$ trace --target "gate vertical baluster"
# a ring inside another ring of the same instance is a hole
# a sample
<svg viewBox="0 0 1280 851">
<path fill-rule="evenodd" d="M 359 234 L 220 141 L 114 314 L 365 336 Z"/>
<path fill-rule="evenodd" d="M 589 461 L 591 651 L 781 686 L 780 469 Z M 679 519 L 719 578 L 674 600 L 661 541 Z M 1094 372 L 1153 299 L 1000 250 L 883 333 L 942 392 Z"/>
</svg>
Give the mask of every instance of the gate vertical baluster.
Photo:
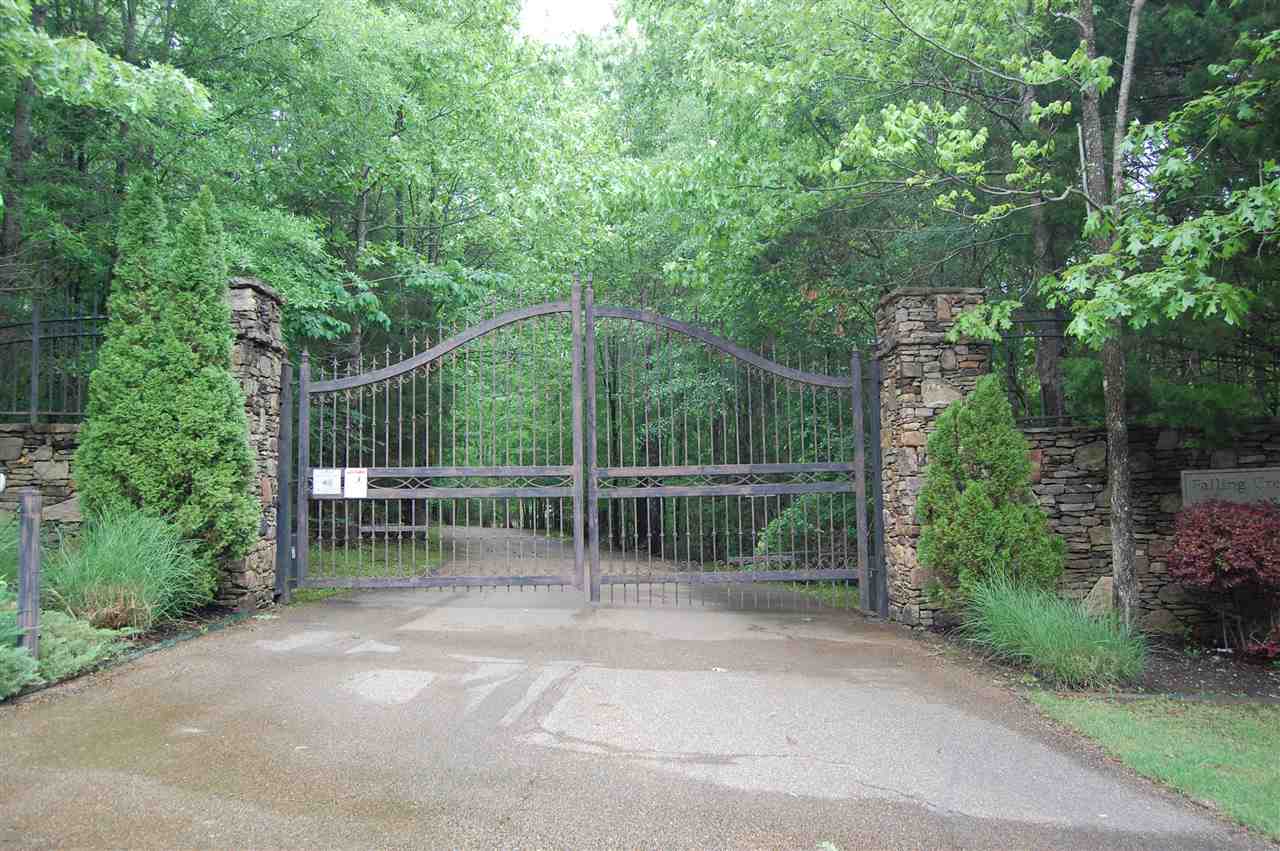
<svg viewBox="0 0 1280 851">
<path fill-rule="evenodd" d="M 486 397 L 487 411 L 487 419 L 490 431 L 489 450 L 488 457 L 482 452 L 480 463 L 499 466 L 497 455 L 497 414 L 499 405 L 494 402 L 502 397 L 498 394 L 498 379 L 497 362 L 501 356 L 501 348 L 494 337 L 487 340 L 489 367 L 489 385 Z M 492 497 L 491 502 L 490 522 L 498 537 L 506 537 L 510 531 L 502 529 L 499 525 L 497 517 L 497 497 Z M 486 418 L 483 414 L 481 428 L 483 432 Z M 481 504 L 482 524 L 484 512 L 482 499 Z"/>
<path fill-rule="evenodd" d="M 298 447 L 297 518 L 296 571 L 298 587 L 304 587 L 307 578 L 309 539 L 309 490 L 312 477 L 309 464 L 310 438 L 309 408 L 310 396 L 310 363 L 308 351 L 304 350 L 300 361 L 298 403 L 298 428 L 297 443 Z"/>
<path fill-rule="evenodd" d="M 575 575 L 578 589 L 585 589 L 584 576 L 586 551 L 584 537 L 584 414 L 583 372 L 584 346 L 584 325 L 582 292 L 578 274 L 574 272 L 571 297 L 572 337 L 572 388 L 573 428 L 573 508 Z"/>
<path fill-rule="evenodd" d="M 38 296 L 33 295 L 32 301 L 30 357 L 31 361 L 29 381 L 29 424 L 36 425 L 38 418 L 38 402 L 40 383 L 39 379 L 40 345 L 41 322 L 40 317 L 40 304 Z"/>
<path fill-rule="evenodd" d="M 701 574 L 707 572 L 706 553 L 705 548 L 706 536 L 704 510 L 706 497 L 700 496 L 696 497 L 699 526 L 698 536 L 699 552 L 697 573 Z M 705 406 L 699 405 L 695 415 L 695 448 L 697 463 L 701 465 L 709 462 L 704 450 L 702 437 L 703 433 Z M 700 604 L 704 607 L 706 602 L 704 590 L 700 587 L 701 583 L 694 583 L 693 591 Z M 698 350 L 696 361 L 700 361 L 699 366 L 708 361 L 712 356 L 704 346 Z"/>
<path fill-rule="evenodd" d="M 873 590 L 874 610 L 884 617 L 888 614 L 888 595 L 885 556 L 884 517 L 883 504 L 881 438 L 881 364 L 878 354 L 873 349 L 870 373 L 871 390 L 870 394 L 871 432 L 870 437 L 874 541 L 876 566 Z"/>
<path fill-rule="evenodd" d="M 680 569 L 685 572 L 692 572 L 693 561 L 692 548 L 693 539 L 692 524 L 692 503 L 698 497 L 689 497 L 684 500 L 686 536 L 685 562 L 679 565 Z M 682 439 L 684 454 L 684 462 L 686 466 L 690 464 L 689 446 L 689 422 L 688 415 L 690 404 L 696 397 L 691 398 L 691 394 L 686 393 L 682 406 L 683 410 Z M 696 368 L 696 360 L 701 351 L 700 347 L 691 348 L 690 369 Z M 686 593 L 687 603 L 692 607 L 692 594 L 697 585 L 691 583 Z M 702 459 L 695 458 L 693 463 L 700 464 Z"/>
<path fill-rule="evenodd" d="M 753 395 L 751 391 L 752 369 L 739 363 L 739 368 L 745 380 L 746 416 L 748 442 L 747 447 L 747 466 L 749 470 L 754 461 Z M 754 498 L 749 495 L 746 498 L 750 536 L 746 550 L 750 561 L 746 563 L 753 572 L 758 568 L 755 559 L 756 534 Z M 759 609 L 759 583 L 752 582 L 753 606 Z M 765 593 L 767 609 L 769 603 L 770 593 L 766 585 Z M 767 557 L 763 568 L 768 569 Z M 749 475 L 748 480 L 755 477 Z"/>
<path fill-rule="evenodd" d="M 315 512 L 314 525 L 316 532 L 316 546 L 317 564 L 313 565 L 309 564 L 309 568 L 313 568 L 318 576 L 325 576 L 324 525 L 324 513 L 326 502 L 313 499 Z M 318 394 L 315 428 L 317 432 L 317 438 L 309 448 L 308 457 L 313 453 L 318 465 L 324 466 L 324 432 L 326 420 L 326 394 Z M 319 360 L 314 378 L 321 382 L 326 380 L 324 362 Z M 331 515 L 336 509 L 336 504 L 328 504 Z"/>
<path fill-rule="evenodd" d="M 390 502 L 385 496 L 382 500 L 382 532 L 384 548 L 383 569 L 384 574 L 399 574 L 399 564 L 392 572 L 390 561 L 390 531 L 391 525 Z M 389 453 L 391 444 L 389 415 L 391 406 L 390 377 L 382 381 L 384 420 L 383 466 L 391 467 Z M 390 366 L 390 348 L 388 343 L 384 348 L 384 367 Z M 376 440 L 371 466 L 377 466 Z M 376 518 L 372 525 L 377 528 Z M 376 545 L 376 531 L 374 540 Z"/>
<path fill-rule="evenodd" d="M 848 489 L 838 494 L 840 514 L 836 515 L 834 505 L 838 495 L 832 493 L 833 513 L 832 517 L 833 541 L 840 541 L 838 560 L 836 556 L 836 549 L 833 549 L 833 568 L 841 570 L 848 570 L 849 560 Z M 842 465 L 849 463 L 844 417 L 845 407 L 842 391 L 835 391 L 835 405 L 837 414 L 835 432 L 837 436 L 832 448 L 833 461 L 837 458 Z M 849 588 L 849 579 L 833 580 L 838 590 L 836 597 L 838 608 L 848 608 Z M 840 522 L 840 537 L 836 538 L 836 519 L 838 515 Z M 849 396 L 852 400 L 852 389 Z"/>
<path fill-rule="evenodd" d="M 556 381 L 558 416 L 557 464 L 566 467 L 571 466 L 572 454 L 571 444 L 568 453 L 565 447 L 566 424 L 565 415 L 564 381 Z M 557 499 L 558 513 L 558 528 L 562 541 L 566 531 L 566 523 L 571 530 L 572 516 L 571 499 L 562 496 Z M 572 356 L 572 337 L 571 328 L 566 330 L 564 317 L 558 317 L 556 325 L 558 335 L 563 342 L 566 338 L 570 344 L 570 351 L 561 354 L 560 365 L 563 369 L 563 354 L 568 354 L 571 362 Z M 572 429 L 572 410 L 567 428 Z"/>
<path fill-rule="evenodd" d="M 281 390 L 279 408 L 280 417 L 277 450 L 276 527 L 276 552 L 275 593 L 286 605 L 290 600 L 293 568 L 292 523 L 290 508 L 293 497 L 291 482 L 293 439 L 293 367 L 286 359 L 281 368 Z"/>
<path fill-rule="evenodd" d="M 417 452 L 417 429 L 419 414 L 417 390 L 422 371 L 429 373 L 430 364 L 415 368 L 410 374 L 410 451 L 409 466 L 415 467 L 419 466 Z M 409 500 L 410 552 L 409 576 L 419 576 L 418 530 L 417 513 L 418 498 L 414 497 Z M 415 333 L 411 338 L 410 358 L 416 357 L 418 340 Z M 429 565 L 429 530 L 425 536 L 428 542 L 426 564 Z M 429 465 L 429 460 L 424 459 L 423 466 Z M 424 520 L 423 526 L 429 526 L 429 521 Z M 403 454 L 400 461 L 403 465 Z"/>
<path fill-rule="evenodd" d="M 597 457 L 597 415 L 596 322 L 594 300 L 593 276 L 589 276 L 585 292 L 584 360 L 586 365 L 585 384 L 585 445 L 587 500 L 586 505 L 590 552 L 590 578 L 589 601 L 594 603 L 600 601 L 600 558 L 599 493 L 596 469 Z"/>
<path fill-rule="evenodd" d="M 406 466 L 404 462 L 403 443 L 404 417 L 404 384 L 405 376 L 402 372 L 396 379 L 397 383 L 397 438 L 396 443 L 397 453 L 395 466 L 400 467 Z M 404 569 L 404 539 L 405 527 L 403 507 L 403 499 L 395 500 L 396 514 L 397 567 L 396 572 L 398 576 L 406 576 Z M 398 363 L 403 362 L 404 358 L 402 345 L 397 351 Z M 409 377 L 412 382 L 412 372 Z M 388 461 L 387 466 L 392 466 Z"/>
<path fill-rule="evenodd" d="M 327 554 L 329 576 L 346 575 L 349 562 L 348 556 L 349 504 L 344 498 L 328 503 L 330 519 L 330 536 L 326 547 L 321 550 L 322 560 Z M 350 403 L 352 390 L 334 391 L 320 397 L 321 429 L 328 429 L 329 463 L 330 469 L 341 469 L 338 443 L 339 437 L 338 407 L 340 399 L 344 409 L 345 424 L 341 431 L 344 449 L 351 437 Z M 335 354 L 330 363 L 329 379 L 336 379 L 343 376 Z M 338 543 L 341 539 L 343 548 L 342 571 L 339 570 Z M 343 524 L 340 537 L 337 516 L 340 507 L 343 514 Z M 320 464 L 324 464 L 323 444 L 317 458 Z M 352 375 L 349 360 L 346 365 L 345 376 Z M 323 538 L 323 526 L 318 531 L 319 537 Z M 329 416 L 325 419 L 326 399 Z M 320 369 L 322 380 L 324 371 L 323 365 Z"/>
<path fill-rule="evenodd" d="M 837 461 L 836 446 L 833 436 L 833 419 L 831 412 L 833 402 L 838 411 L 841 407 L 840 390 L 834 389 L 823 390 L 824 408 L 824 419 L 827 429 L 827 441 L 826 458 L 829 463 Z M 835 526 L 835 502 L 836 494 L 830 492 L 827 496 L 828 506 L 828 560 L 832 569 L 836 569 L 837 564 Z M 824 374 L 832 375 L 830 354 L 829 350 L 824 350 Z M 833 600 L 838 600 L 838 588 L 835 579 L 831 579 Z M 818 494 L 818 500 L 821 501 L 822 495 Z"/>
<path fill-rule="evenodd" d="M 352 421 L 352 394 L 362 391 L 349 389 L 342 392 L 344 421 L 342 455 L 342 466 L 350 466 L 350 460 Z M 348 576 L 351 572 L 352 558 L 350 554 L 350 502 L 344 498 L 340 503 L 343 509 L 342 552 L 342 572 Z M 333 550 L 332 560 L 335 572 L 338 570 L 336 516 L 336 506 L 331 512 L 334 540 L 330 543 Z M 335 469 L 339 464 L 335 421 L 335 434 L 331 440 L 332 464 Z M 349 378 L 353 373 L 352 360 L 348 360 L 345 365 L 345 375 Z M 334 363 L 335 377 L 338 369 L 335 355 Z M 335 396 L 334 407 L 336 421 L 337 400 Z M 359 426 L 359 418 L 357 414 L 356 425 Z"/>
<path fill-rule="evenodd" d="M 774 447 L 773 458 L 776 463 L 782 463 L 781 442 L 781 426 L 783 418 L 779 408 L 780 399 L 778 375 L 772 373 L 769 379 L 770 383 L 774 421 L 773 435 L 774 439 Z M 782 563 L 793 569 L 792 554 L 783 552 L 784 543 L 780 526 L 777 542 L 778 556 Z M 788 524 L 783 514 L 783 495 L 778 493 L 775 497 L 775 517 L 784 526 Z M 777 344 L 775 339 L 771 348 L 771 360 L 778 362 Z"/>
<path fill-rule="evenodd" d="M 855 349 L 851 357 L 851 373 L 853 381 L 852 400 L 853 410 L 855 485 L 858 575 L 860 606 L 864 612 L 872 612 L 874 608 L 871 585 L 868 544 L 867 513 L 866 449 L 865 428 L 865 406 L 861 351 Z"/>
</svg>

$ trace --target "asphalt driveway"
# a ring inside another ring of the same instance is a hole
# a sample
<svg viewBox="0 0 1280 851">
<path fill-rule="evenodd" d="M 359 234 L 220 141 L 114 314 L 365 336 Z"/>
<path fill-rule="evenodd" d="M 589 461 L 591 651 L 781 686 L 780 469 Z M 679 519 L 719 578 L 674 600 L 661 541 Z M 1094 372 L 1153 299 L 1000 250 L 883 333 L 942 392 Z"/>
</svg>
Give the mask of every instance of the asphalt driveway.
<svg viewBox="0 0 1280 851">
<path fill-rule="evenodd" d="M 940 658 L 901 631 L 847 614 L 636 608 L 582 608 L 575 593 L 527 592 L 372 592 L 284 610 L 0 708 L 0 847 L 540 847 L 895 848 L 899 847 L 1228 848 L 1266 847 L 1103 760 L 1053 730 L 1015 696 Z"/>
</svg>

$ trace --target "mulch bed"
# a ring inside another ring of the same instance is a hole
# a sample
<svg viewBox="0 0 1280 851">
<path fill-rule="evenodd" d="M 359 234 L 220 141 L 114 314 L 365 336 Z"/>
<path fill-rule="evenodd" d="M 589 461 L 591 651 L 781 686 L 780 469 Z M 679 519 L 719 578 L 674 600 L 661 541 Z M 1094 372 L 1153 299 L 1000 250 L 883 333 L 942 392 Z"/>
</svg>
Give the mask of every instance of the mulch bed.
<svg viewBox="0 0 1280 851">
<path fill-rule="evenodd" d="M 237 614 L 237 609 L 213 605 L 207 605 L 190 613 L 181 619 L 158 625 L 151 630 L 128 637 L 129 653 L 148 649 L 155 645 L 202 633 L 215 625 L 223 625 L 225 621 Z"/>
<path fill-rule="evenodd" d="M 1151 637 L 1146 670 L 1138 681 L 1124 686 L 1116 693 L 1117 697 L 1155 696 L 1160 695 L 1217 702 L 1250 701 L 1280 703 L 1280 667 L 1251 662 L 1201 646 L 1185 644 L 1177 639 Z M 947 654 L 991 675 L 997 681 L 1013 687 L 1036 684 L 1036 679 L 1020 665 L 990 656 L 952 630 L 936 628 L 914 633 L 923 640 L 946 649 Z"/>
<path fill-rule="evenodd" d="M 1132 687 L 1132 691 L 1155 694 L 1197 695 L 1212 694 L 1280 701 L 1280 668 L 1273 665 L 1255 663 L 1240 659 L 1231 654 L 1160 639 L 1152 639 L 1147 667 L 1139 682 Z"/>
</svg>

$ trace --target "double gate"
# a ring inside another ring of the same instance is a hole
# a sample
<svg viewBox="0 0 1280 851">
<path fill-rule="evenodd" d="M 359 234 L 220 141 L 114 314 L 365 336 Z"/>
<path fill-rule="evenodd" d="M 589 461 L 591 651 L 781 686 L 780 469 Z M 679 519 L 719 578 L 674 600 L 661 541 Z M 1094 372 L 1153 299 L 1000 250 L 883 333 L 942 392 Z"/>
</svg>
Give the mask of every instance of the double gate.
<svg viewBox="0 0 1280 851">
<path fill-rule="evenodd" d="M 371 361 L 312 363 L 304 353 L 297 383 L 297 417 L 282 416 L 281 477 L 287 480 L 296 441 L 296 503 L 282 509 L 280 551 L 283 593 L 293 588 L 521 588 L 545 586 L 580 589 L 593 602 L 859 607 L 881 613 L 886 605 L 879 486 L 879 369 L 876 360 L 783 362 L 743 348 L 707 330 L 646 310 L 601 305 L 575 280 L 571 298 L 500 313 L 450 337 L 445 334 Z"/>
</svg>

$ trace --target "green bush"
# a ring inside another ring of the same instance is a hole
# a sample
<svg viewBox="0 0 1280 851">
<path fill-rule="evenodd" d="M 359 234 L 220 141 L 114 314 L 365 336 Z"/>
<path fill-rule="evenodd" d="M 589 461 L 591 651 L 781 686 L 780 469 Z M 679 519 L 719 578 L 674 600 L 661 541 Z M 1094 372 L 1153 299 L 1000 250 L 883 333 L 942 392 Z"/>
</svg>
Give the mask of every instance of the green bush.
<svg viewBox="0 0 1280 851">
<path fill-rule="evenodd" d="M 14 645 L 6 643 L 0 647 L 0 701 L 39 681 L 36 663 L 26 651 Z"/>
<path fill-rule="evenodd" d="M 260 510 L 251 485 L 254 471 L 242 393 L 230 370 L 233 341 L 221 228 L 211 195 L 205 190 L 184 215 L 171 250 L 162 206 L 152 187 L 134 183 L 121 215 L 117 261 L 109 304 L 110 320 L 89 389 L 88 414 L 75 464 L 79 492 L 87 510 L 118 514 L 132 508 L 172 519 L 184 537 L 196 540 L 200 556 L 212 562 L 244 556 L 256 536 Z"/>
<path fill-rule="evenodd" d="M 177 618 L 212 599 L 216 576 L 208 561 L 198 558 L 193 547 L 172 523 L 136 510 L 112 511 L 88 518 L 76 543 L 66 545 L 48 560 L 44 580 L 47 598 L 66 611 L 99 627 L 149 629 L 156 623 Z"/>
<path fill-rule="evenodd" d="M 1126 629 L 1114 616 L 1102 617 L 1090 615 L 1080 602 L 1063 598 L 1051 591 L 1018 585 L 1005 576 L 997 575 L 976 583 L 970 590 L 962 631 L 971 640 L 997 655 L 1026 665 L 1039 675 L 1066 687 L 1109 687 L 1137 678 L 1145 666 L 1146 644 L 1142 634 Z"/>
<path fill-rule="evenodd" d="M 0 580 L 0 701 L 38 680 L 36 663 L 26 651 L 17 646 L 21 633 L 17 626 L 16 597 L 3 580 Z"/>
<path fill-rule="evenodd" d="M 19 522 L 16 514 L 0 515 L 0 582 L 12 588 L 16 587 L 19 557 Z"/>
<path fill-rule="evenodd" d="M 53 683 L 68 678 L 108 659 L 121 649 L 122 643 L 119 635 L 111 630 L 99 629 L 84 621 L 56 611 L 42 611 L 40 618 L 40 634 L 37 676 L 42 682 Z"/>
<path fill-rule="evenodd" d="M 38 662 L 16 644 L 21 634 L 17 626 L 16 596 L 0 582 L 0 701 L 29 686 L 57 682 L 79 673 L 110 658 L 123 647 L 119 634 L 99 628 L 58 611 L 42 611 L 40 615 L 40 650 Z"/>
<path fill-rule="evenodd" d="M 961 605 L 978 583 L 991 576 L 1007 576 L 1019 583 L 1038 588 L 1051 588 L 1063 569 L 1065 549 L 1062 539 L 1050 532 L 1046 517 L 1031 493 L 1029 447 L 1014 423 L 1011 408 L 997 376 L 984 376 L 967 398 L 952 404 L 939 416 L 936 429 L 927 440 L 928 460 L 924 483 L 916 507 L 922 528 L 918 551 L 921 564 L 932 570 L 939 585 L 933 589 L 938 600 L 947 605 Z"/>
</svg>

